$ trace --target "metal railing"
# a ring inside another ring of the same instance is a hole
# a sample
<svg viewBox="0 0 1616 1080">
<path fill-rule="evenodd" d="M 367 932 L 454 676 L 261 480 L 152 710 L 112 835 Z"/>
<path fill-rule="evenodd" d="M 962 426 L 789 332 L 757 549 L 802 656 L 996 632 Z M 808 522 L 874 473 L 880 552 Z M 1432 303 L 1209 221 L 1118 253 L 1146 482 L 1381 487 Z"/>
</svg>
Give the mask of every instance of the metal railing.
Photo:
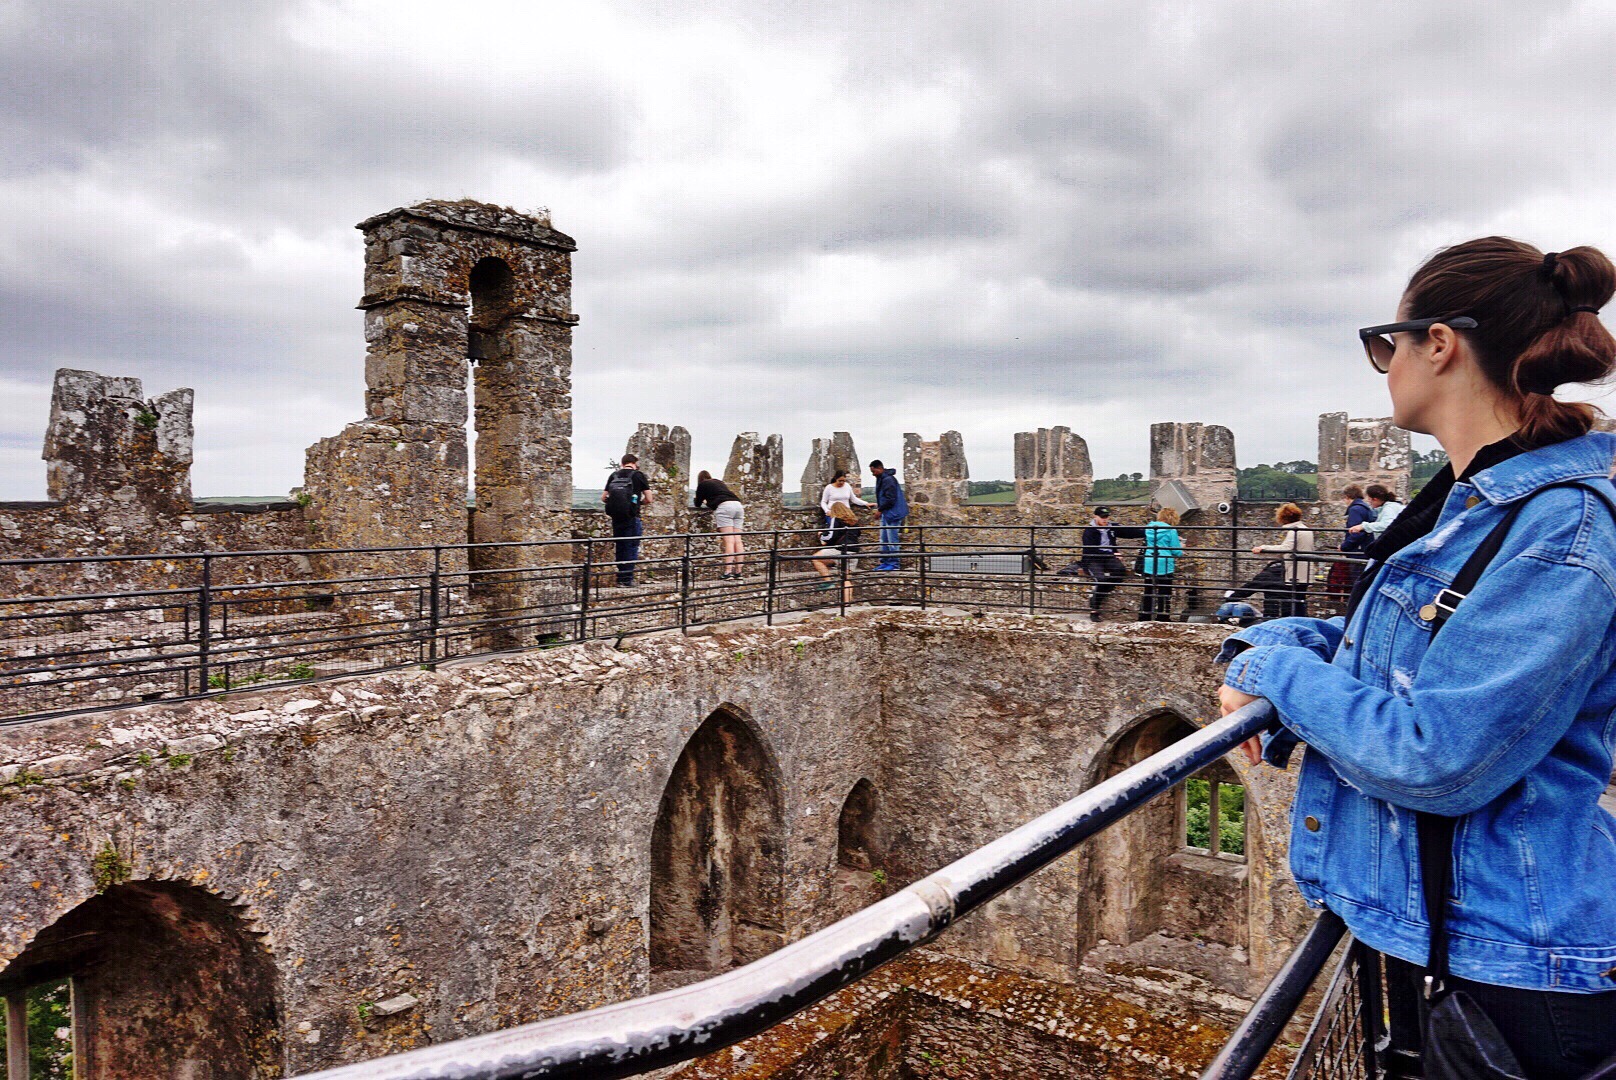
<svg viewBox="0 0 1616 1080">
<path fill-rule="evenodd" d="M 692 1060 L 762 1032 L 922 944 L 1103 829 L 1217 760 L 1269 724 L 1273 708 L 1260 700 L 1210 724 L 1043 815 L 876 904 L 750 964 L 702 982 L 631 1001 L 312 1074 L 308 1080 L 562 1080 L 609 1080 Z M 1315 927 L 1312 952 L 1330 953 Z"/>
<path fill-rule="evenodd" d="M 1112 561 L 1084 560 L 1080 526 L 904 526 L 897 572 L 874 570 L 875 544 L 867 543 L 847 553 L 823 553 L 812 529 L 746 532 L 738 575 L 710 533 L 646 536 L 633 563 L 618 563 L 614 539 L 586 538 L 526 543 L 191 553 L 0 560 L 0 724 L 159 700 L 181 700 L 249 688 L 440 662 L 518 649 L 752 619 L 773 623 L 779 615 L 872 602 L 1083 617 L 1096 610 L 1106 619 L 1208 619 L 1229 590 L 1258 586 L 1267 615 L 1290 614 L 1302 596 L 1284 582 L 1262 584 L 1259 569 L 1285 560 L 1312 568 L 1316 578 L 1350 557 L 1333 553 L 1298 557 L 1251 554 L 1249 538 L 1272 538 L 1275 531 L 1236 527 L 1180 527 L 1186 548 L 1171 576 L 1137 574 L 1142 542 L 1126 538 Z M 1345 589 L 1315 582 L 1304 597 L 1314 614 L 1339 610 Z"/>
</svg>

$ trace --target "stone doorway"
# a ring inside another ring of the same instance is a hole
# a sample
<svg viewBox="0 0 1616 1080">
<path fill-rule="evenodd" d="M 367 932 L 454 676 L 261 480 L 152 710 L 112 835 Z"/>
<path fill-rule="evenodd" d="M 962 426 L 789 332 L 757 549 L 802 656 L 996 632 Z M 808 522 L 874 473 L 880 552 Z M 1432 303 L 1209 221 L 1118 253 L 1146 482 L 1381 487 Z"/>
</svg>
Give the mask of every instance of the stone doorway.
<svg viewBox="0 0 1616 1080">
<path fill-rule="evenodd" d="M 686 744 L 664 789 L 652 837 L 650 903 L 650 960 L 653 977 L 663 985 L 677 985 L 756 960 L 784 943 L 782 902 L 784 825 L 780 774 L 772 756 L 742 712 L 727 705 L 713 712 Z"/>
<path fill-rule="evenodd" d="M 73 1074 L 81 1080 L 267 1080 L 282 1074 L 275 971 L 269 952 L 243 924 L 240 913 L 214 894 L 187 883 L 147 880 L 117 884 L 70 911 L 44 930 L 0 974 L 0 993 L 18 999 L 41 987 L 51 992 L 65 980 L 69 988 Z"/>
</svg>

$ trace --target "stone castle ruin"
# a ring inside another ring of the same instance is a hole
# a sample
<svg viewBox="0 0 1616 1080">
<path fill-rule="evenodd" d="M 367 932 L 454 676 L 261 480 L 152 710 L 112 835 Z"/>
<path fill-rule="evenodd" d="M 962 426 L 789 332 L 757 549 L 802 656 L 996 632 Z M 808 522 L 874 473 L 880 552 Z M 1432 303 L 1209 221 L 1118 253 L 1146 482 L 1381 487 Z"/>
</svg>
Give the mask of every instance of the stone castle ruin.
<svg viewBox="0 0 1616 1080">
<path fill-rule="evenodd" d="M 289 686 L 248 686 L 195 701 L 143 703 L 140 686 L 102 712 L 0 727 L 0 997 L 16 1002 L 67 979 L 72 1003 L 63 1023 L 83 1077 L 281 1077 L 554 1016 L 698 980 L 756 958 L 862 908 L 1190 733 L 1216 715 L 1215 626 L 1073 626 L 1061 619 L 900 608 L 836 614 L 791 610 L 782 619 L 506 653 Z M 148 399 L 138 380 L 58 371 L 45 443 L 49 501 L 0 505 L 0 558 L 263 552 L 211 568 L 266 637 L 292 624 L 354 635 L 414 611 L 425 585 L 389 590 L 393 579 L 464 581 L 445 617 L 498 616 L 489 649 L 537 644 L 550 624 L 525 617 L 604 530 L 600 511 L 571 508 L 570 239 L 541 218 L 478 203 L 432 201 L 365 220 L 365 416 L 311 447 L 298 497 L 265 505 L 194 504 L 190 389 Z M 1213 806 L 1233 790 L 1243 811 L 1221 840 L 1194 839 L 1184 783 L 952 929 L 929 948 L 778 1029 L 681 1070 L 678 1076 L 932 1078 L 1190 1075 L 1204 1063 L 1310 922 L 1285 870 L 1289 775 L 1228 758 L 1200 774 Z M 1015 504 L 969 506 L 966 449 L 958 432 L 906 434 L 900 464 L 915 523 L 1057 525 L 1086 521 L 1093 469 L 1082 436 L 1058 426 L 1015 435 Z M 1236 500 L 1234 435 L 1225 427 L 1177 422 L 1151 427 L 1151 495 L 1195 523 L 1230 524 L 1272 513 Z M 1321 418 L 1321 500 L 1351 482 L 1408 486 L 1408 437 L 1387 421 Z M 105 592 L 188 590 L 197 559 L 0 567 L 10 598 L 94 585 Z M 691 509 L 691 438 L 686 428 L 645 422 L 626 437 L 657 490 L 646 532 L 674 535 L 711 526 Z M 818 508 L 784 505 L 782 437 L 745 431 L 735 438 L 723 478 L 748 504 L 749 528 L 812 529 Z M 865 479 L 850 434 L 815 440 L 801 483 L 807 503 L 838 469 Z M 369 584 L 360 597 L 254 593 L 257 585 L 342 578 Z M 73 635 L 86 615 L 62 615 L 50 632 Z M 477 436 L 476 476 L 468 475 L 468 423 Z"/>
<path fill-rule="evenodd" d="M 603 533 L 599 512 L 571 508 L 571 364 L 570 257 L 577 244 L 543 219 L 480 203 L 431 201 L 382 213 L 359 224 L 365 240 L 365 416 L 308 449 L 306 473 L 295 499 L 269 504 L 193 504 L 189 492 L 192 390 L 182 388 L 145 401 L 139 381 L 68 369 L 57 373 L 45 446 L 48 501 L 0 504 L 0 557 L 410 547 L 424 550 L 306 560 L 287 572 L 378 574 L 427 566 L 437 546 L 453 567 L 497 577 L 501 567 L 570 560 L 566 540 Z M 1015 435 L 1015 503 L 993 507 L 966 506 L 969 472 L 962 436 L 906 434 L 899 461 L 915 524 L 1058 524 L 1084 521 L 1094 474 L 1083 437 L 1057 425 Z M 841 469 L 862 486 L 864 468 L 849 432 L 814 440 L 800 483 L 805 510 L 784 506 L 781 436 L 745 432 L 736 437 L 723 478 L 747 502 L 749 528 L 812 526 L 817 492 Z M 1151 497 L 1199 515 L 1196 524 L 1231 523 L 1219 504 L 1235 505 L 1235 436 L 1224 426 L 1159 422 L 1149 431 Z M 1346 483 L 1382 482 L 1406 494 L 1410 472 L 1408 435 L 1385 420 L 1363 420 L 1332 412 L 1320 418 L 1320 499 L 1329 501 Z M 647 422 L 626 439 L 660 494 L 648 516 L 648 533 L 705 528 L 705 519 L 688 510 L 691 476 L 689 431 Z M 468 423 L 477 436 L 476 476 L 468 475 Z M 469 554 L 456 548 L 469 542 L 486 546 Z"/>
</svg>

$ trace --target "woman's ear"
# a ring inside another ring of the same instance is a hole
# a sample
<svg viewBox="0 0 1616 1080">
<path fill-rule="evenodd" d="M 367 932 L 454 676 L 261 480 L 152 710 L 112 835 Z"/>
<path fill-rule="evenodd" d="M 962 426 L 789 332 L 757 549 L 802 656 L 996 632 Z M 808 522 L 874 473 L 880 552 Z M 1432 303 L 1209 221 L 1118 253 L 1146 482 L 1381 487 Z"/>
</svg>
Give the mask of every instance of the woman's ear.
<svg viewBox="0 0 1616 1080">
<path fill-rule="evenodd" d="M 1432 374 L 1440 375 L 1449 371 L 1458 359 L 1463 346 L 1463 340 L 1457 332 L 1445 324 L 1438 323 L 1430 328 L 1426 337 L 1425 348 L 1419 351 L 1431 368 Z"/>
</svg>

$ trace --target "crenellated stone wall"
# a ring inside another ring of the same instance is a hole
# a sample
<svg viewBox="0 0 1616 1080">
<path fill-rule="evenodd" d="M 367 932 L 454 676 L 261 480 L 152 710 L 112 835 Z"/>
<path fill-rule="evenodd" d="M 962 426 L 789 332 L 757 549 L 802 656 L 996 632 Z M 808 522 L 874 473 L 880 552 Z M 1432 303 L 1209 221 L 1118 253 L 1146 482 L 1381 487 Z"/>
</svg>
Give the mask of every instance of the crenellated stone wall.
<svg viewBox="0 0 1616 1080">
<path fill-rule="evenodd" d="M 836 432 L 831 439 L 813 438 L 808 460 L 801 478 L 800 492 L 805 505 L 817 505 L 824 487 L 831 483 L 836 473 L 846 471 L 849 482 L 856 490 L 862 488 L 861 464 L 851 436 L 848 432 Z"/>
<path fill-rule="evenodd" d="M 905 433 L 902 480 L 909 504 L 939 508 L 950 508 L 962 505 L 969 496 L 969 468 L 966 460 L 962 437 L 958 431 L 946 431 L 938 440 L 925 441 L 917 433 Z"/>
<path fill-rule="evenodd" d="M 1086 504 L 1092 488 L 1093 468 L 1086 442 L 1064 425 L 1015 434 L 1015 481 L 1018 506 L 1066 509 Z"/>
<path fill-rule="evenodd" d="M 653 499 L 641 512 L 648 531 L 673 532 L 689 520 L 688 510 L 694 486 L 691 470 L 691 436 L 684 427 L 642 423 L 628 441 L 624 453 L 637 455 L 639 466 L 651 484 Z"/>
<path fill-rule="evenodd" d="M 1340 501 L 1342 489 L 1352 483 L 1366 488 L 1371 484 L 1380 484 L 1394 491 L 1405 501 L 1410 495 L 1411 469 L 1410 433 L 1394 425 L 1390 418 L 1350 419 L 1345 412 L 1322 414 L 1319 419 L 1318 495 L 1320 502 Z"/>
</svg>

